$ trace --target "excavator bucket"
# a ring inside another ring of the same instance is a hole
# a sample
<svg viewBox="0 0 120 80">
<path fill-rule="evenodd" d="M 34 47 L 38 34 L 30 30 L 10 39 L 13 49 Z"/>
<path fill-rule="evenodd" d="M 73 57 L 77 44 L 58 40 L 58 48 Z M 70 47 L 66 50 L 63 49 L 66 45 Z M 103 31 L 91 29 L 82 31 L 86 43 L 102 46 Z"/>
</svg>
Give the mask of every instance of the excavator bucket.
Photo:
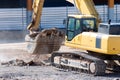
<svg viewBox="0 0 120 80">
<path fill-rule="evenodd" d="M 64 34 L 60 31 L 58 29 L 52 28 L 53 29 L 47 29 L 40 31 L 42 32 L 33 33 L 35 34 L 30 34 L 26 35 L 25 40 L 27 43 L 27 49 L 28 53 L 30 53 L 34 56 L 32 62 L 36 65 L 50 65 L 50 60 L 49 60 L 51 56 L 51 54 L 54 50 L 55 51 L 59 50 L 60 47 L 62 42 L 63 42 L 64 38 Z"/>
<path fill-rule="evenodd" d="M 65 36 L 63 32 L 58 30 L 59 29 L 53 28 L 50 29 L 45 29 L 40 32 L 34 33 L 35 34 L 26 35 L 25 40 L 27 43 L 27 50 L 29 53 L 36 54 L 46 54 L 50 53 L 54 51 L 56 51 L 60 48 L 62 41 L 63 43 L 64 37 Z"/>
<path fill-rule="evenodd" d="M 64 33 L 55 28 L 51 28 L 53 29 L 45 29 L 40 32 L 39 32 L 32 34 L 26 35 L 25 40 L 27 43 L 27 49 L 28 53 L 30 53 L 36 56 L 33 58 L 33 62 L 37 65 L 41 65 L 41 64 L 45 65 L 49 65 L 50 63 L 50 62 L 49 58 L 51 57 L 51 53 L 54 51 L 60 50 L 59 49 L 60 47 L 62 42 L 64 41 L 64 35 L 65 37 Z"/>
</svg>

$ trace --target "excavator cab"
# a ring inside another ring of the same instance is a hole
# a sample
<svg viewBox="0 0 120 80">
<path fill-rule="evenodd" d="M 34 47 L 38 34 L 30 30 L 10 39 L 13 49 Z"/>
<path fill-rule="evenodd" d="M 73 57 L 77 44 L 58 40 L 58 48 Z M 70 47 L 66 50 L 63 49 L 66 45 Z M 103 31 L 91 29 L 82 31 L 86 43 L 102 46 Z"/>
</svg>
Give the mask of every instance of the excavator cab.
<svg viewBox="0 0 120 80">
<path fill-rule="evenodd" d="M 89 31 L 93 32 L 96 32 L 97 31 L 96 22 L 96 18 L 92 16 L 84 15 L 78 15 L 74 16 L 76 15 L 72 15 L 68 17 L 66 27 L 67 28 L 66 31 L 67 39 L 68 41 L 72 40 L 75 36 L 83 32 L 91 32 Z"/>
</svg>

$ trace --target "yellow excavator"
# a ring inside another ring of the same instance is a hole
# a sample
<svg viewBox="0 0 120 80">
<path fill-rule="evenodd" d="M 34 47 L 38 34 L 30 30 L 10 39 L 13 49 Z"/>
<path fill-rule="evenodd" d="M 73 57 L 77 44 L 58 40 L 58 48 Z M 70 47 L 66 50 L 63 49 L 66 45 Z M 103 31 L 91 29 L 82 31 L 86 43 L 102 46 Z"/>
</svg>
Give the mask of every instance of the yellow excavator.
<svg viewBox="0 0 120 80">
<path fill-rule="evenodd" d="M 76 48 L 86 50 L 84 51 L 79 50 L 75 51 L 58 51 L 62 42 L 64 38 L 64 34 L 57 29 L 56 28 L 41 30 L 43 31 L 39 31 L 39 24 L 42 12 L 42 8 L 43 6 L 44 0 L 34 0 L 33 5 L 33 11 L 32 20 L 30 24 L 28 25 L 28 29 L 30 32 L 31 33 L 26 36 L 26 40 L 28 43 L 27 48 L 29 53 L 37 53 L 41 54 L 46 53 L 51 53 L 52 51 L 51 60 L 51 64 L 56 67 L 64 68 L 76 68 L 81 70 L 90 72 L 91 74 L 98 75 L 104 75 L 106 70 L 106 69 L 113 70 L 120 70 L 120 58 L 119 53 L 120 55 L 120 24 L 118 23 L 111 23 L 109 20 L 109 23 L 100 23 L 100 19 L 98 14 L 94 6 L 94 4 L 93 0 L 66 0 L 74 4 L 82 14 L 83 15 L 68 15 L 68 17 L 66 20 L 66 28 L 65 45 L 74 48 Z"/>
<path fill-rule="evenodd" d="M 65 45 L 73 48 L 82 49 L 86 51 L 86 52 L 80 50 L 74 51 L 54 51 L 51 57 L 51 61 L 53 65 L 54 66 L 62 68 L 76 68 L 78 69 L 87 71 L 95 75 L 104 75 L 106 71 L 106 70 L 119 71 L 120 71 L 120 23 L 111 23 L 111 21 L 110 19 L 108 23 L 100 23 L 101 21 L 97 12 L 94 6 L 94 4 L 93 0 L 66 0 L 74 4 L 77 8 L 82 14 L 80 15 L 68 15 L 68 17 L 66 21 L 66 32 Z"/>
</svg>

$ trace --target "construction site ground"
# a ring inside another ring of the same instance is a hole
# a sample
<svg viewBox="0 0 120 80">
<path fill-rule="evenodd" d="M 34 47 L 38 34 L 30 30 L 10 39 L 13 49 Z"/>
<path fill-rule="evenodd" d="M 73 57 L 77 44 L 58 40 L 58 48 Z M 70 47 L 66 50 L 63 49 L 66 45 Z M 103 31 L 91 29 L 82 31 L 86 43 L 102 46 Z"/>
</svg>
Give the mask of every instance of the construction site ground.
<svg viewBox="0 0 120 80">
<path fill-rule="evenodd" d="M 43 65 L 39 66 L 28 66 L 30 65 L 23 66 L 15 65 L 17 66 L 11 65 L 2 65 L 1 63 L 0 68 L 0 80 L 120 80 L 120 73 L 108 73 L 104 76 L 94 76 L 90 74 L 81 72 L 71 71 L 56 69 L 55 67 L 51 66 L 47 66 Z M 8 37 L 4 38 L 4 36 L 0 37 L 0 62 L 2 63 L 17 59 L 22 60 L 26 62 L 32 61 L 35 56 L 28 53 L 27 54 L 26 48 L 26 44 L 24 40 L 24 35 L 21 31 L 18 35 L 17 33 L 19 32 L 10 33 L 12 32 L 7 32 L 7 34 L 12 35 L 8 40 Z M 62 45 L 60 49 L 60 50 L 64 50 L 69 51 L 74 49 L 67 47 L 63 45 Z M 14 35 L 17 35 L 15 39 L 14 36 Z M 0 32 L 0 35 L 4 34 L 2 33 Z M 6 32 L 3 33 L 5 34 Z M 20 36 L 21 35 L 23 36 Z M 19 36 L 21 37 L 18 37 Z"/>
</svg>

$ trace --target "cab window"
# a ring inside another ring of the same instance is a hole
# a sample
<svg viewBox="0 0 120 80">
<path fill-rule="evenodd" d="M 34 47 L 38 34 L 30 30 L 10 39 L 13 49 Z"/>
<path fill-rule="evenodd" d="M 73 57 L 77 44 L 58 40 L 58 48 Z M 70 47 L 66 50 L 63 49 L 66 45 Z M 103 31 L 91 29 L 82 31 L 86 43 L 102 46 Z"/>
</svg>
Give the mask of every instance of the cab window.
<svg viewBox="0 0 120 80">
<path fill-rule="evenodd" d="M 68 30 L 74 30 L 75 23 L 75 19 L 73 18 L 69 18 L 68 26 Z"/>
<path fill-rule="evenodd" d="M 95 27 L 95 20 L 93 19 L 85 19 L 87 20 L 83 20 L 82 23 L 83 31 L 94 31 Z"/>
<path fill-rule="evenodd" d="M 77 30 L 80 29 L 80 20 L 76 20 L 76 25 L 75 29 Z"/>
</svg>

